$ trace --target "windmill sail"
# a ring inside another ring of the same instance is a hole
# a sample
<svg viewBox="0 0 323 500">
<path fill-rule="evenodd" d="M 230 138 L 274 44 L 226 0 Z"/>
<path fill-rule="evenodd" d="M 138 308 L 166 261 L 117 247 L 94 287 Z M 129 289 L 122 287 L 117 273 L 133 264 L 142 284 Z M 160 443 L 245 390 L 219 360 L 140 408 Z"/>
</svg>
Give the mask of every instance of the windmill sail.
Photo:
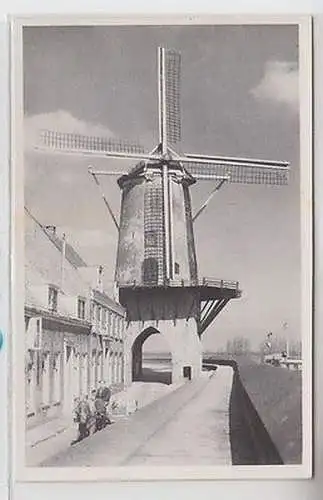
<svg viewBox="0 0 323 500">
<path fill-rule="evenodd" d="M 289 164 L 285 162 L 272 161 L 255 159 L 240 159 L 221 157 L 212 157 L 193 155 L 189 155 L 179 158 L 181 163 L 190 175 L 191 174 L 195 179 L 202 180 L 210 180 L 217 179 L 221 176 L 228 176 L 228 181 L 233 183 L 254 184 L 284 185 L 288 184 Z"/>
<path fill-rule="evenodd" d="M 167 50 L 166 55 L 166 118 L 168 142 L 171 144 L 177 144 L 181 139 L 181 118 L 180 101 L 181 79 L 181 74 L 180 70 L 181 58 L 180 54 L 174 51 Z"/>
<path fill-rule="evenodd" d="M 159 141 L 162 146 L 162 152 L 166 153 L 168 144 L 174 145 L 181 140 L 181 122 L 180 99 L 181 75 L 181 57 L 179 53 L 173 50 L 164 49 L 160 47 L 158 54 L 158 76 L 159 98 L 159 133 L 160 139 Z"/>
<path fill-rule="evenodd" d="M 84 135 L 76 133 L 70 133 L 58 132 L 51 130 L 41 130 L 41 147 L 58 152 L 72 153 L 75 152 L 78 154 L 94 154 L 97 156 L 108 156 L 117 158 L 142 159 L 148 156 L 145 150 L 141 145 L 124 141 L 104 137 Z"/>
</svg>

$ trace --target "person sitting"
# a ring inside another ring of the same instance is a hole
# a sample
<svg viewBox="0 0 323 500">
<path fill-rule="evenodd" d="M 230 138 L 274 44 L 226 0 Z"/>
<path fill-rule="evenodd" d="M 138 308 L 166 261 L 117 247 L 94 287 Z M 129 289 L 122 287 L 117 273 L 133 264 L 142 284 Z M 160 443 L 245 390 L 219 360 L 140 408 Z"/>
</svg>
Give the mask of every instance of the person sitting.
<svg viewBox="0 0 323 500">
<path fill-rule="evenodd" d="M 102 379 L 99 383 L 99 387 L 96 394 L 96 398 L 101 399 L 106 403 L 106 407 L 108 405 L 111 397 L 111 391 L 110 389 Z"/>
<path fill-rule="evenodd" d="M 70 444 L 74 444 L 80 441 L 89 435 L 88 426 L 89 420 L 91 417 L 91 412 L 90 407 L 87 395 L 83 399 L 77 398 L 74 399 L 74 412 L 73 410 L 74 422 L 78 422 L 78 433 L 77 438 Z"/>
<path fill-rule="evenodd" d="M 91 392 L 90 399 L 89 401 L 91 413 L 94 414 L 95 412 L 95 407 L 96 393 L 97 393 L 96 389 L 92 389 Z"/>
<path fill-rule="evenodd" d="M 112 423 L 108 415 L 107 409 L 108 403 L 101 397 L 97 393 L 96 398 L 94 403 L 95 409 L 97 422 L 100 422 L 99 426 L 96 427 L 103 428 L 106 424 L 110 424 Z M 104 422 L 104 425 L 102 425 L 102 422 Z"/>
</svg>

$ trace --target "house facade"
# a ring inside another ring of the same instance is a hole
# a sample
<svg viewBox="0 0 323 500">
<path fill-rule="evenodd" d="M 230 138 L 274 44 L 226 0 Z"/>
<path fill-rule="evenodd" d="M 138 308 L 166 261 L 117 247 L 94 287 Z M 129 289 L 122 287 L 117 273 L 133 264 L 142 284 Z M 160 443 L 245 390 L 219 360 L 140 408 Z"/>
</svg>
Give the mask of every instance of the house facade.
<svg viewBox="0 0 323 500">
<path fill-rule="evenodd" d="M 61 415 L 71 416 L 75 398 L 90 394 L 91 390 L 96 389 L 100 380 L 104 380 L 116 390 L 124 384 L 124 350 L 125 312 L 123 308 L 103 291 L 100 282 L 96 288 L 84 279 L 84 275 L 81 271 L 86 265 L 72 247 L 66 243 L 65 237 L 60 238 L 56 235 L 55 228 L 42 226 L 27 209 L 25 215 L 25 403 L 27 424 L 43 418 Z"/>
</svg>

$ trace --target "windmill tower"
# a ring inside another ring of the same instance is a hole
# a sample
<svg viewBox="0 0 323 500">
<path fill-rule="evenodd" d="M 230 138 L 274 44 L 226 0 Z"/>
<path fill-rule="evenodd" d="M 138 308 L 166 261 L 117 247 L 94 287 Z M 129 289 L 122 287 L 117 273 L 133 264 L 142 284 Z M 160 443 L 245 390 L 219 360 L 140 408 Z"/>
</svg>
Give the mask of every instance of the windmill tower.
<svg viewBox="0 0 323 500">
<path fill-rule="evenodd" d="M 103 198 L 119 233 L 115 279 L 118 287 L 120 303 L 127 309 L 127 329 L 125 341 L 126 384 L 140 377 L 142 366 L 142 345 L 151 334 L 160 333 L 165 336 L 172 356 L 172 382 L 199 376 L 202 368 L 201 336 L 229 301 L 240 296 L 239 283 L 210 278 L 201 278 L 198 274 L 194 240 L 193 224 L 205 208 L 213 195 L 225 182 L 283 185 L 287 183 L 289 166 L 286 162 L 177 153 L 173 148 L 181 141 L 180 101 L 180 54 L 174 51 L 158 48 L 158 108 L 159 144 L 149 153 L 142 148 L 101 138 L 49 131 L 44 131 L 42 136 L 45 147 L 63 153 L 128 160 L 133 161 L 135 165 L 130 171 L 114 172 L 89 170 L 99 188 L 101 175 L 119 175 L 118 183 L 122 193 L 120 223 L 115 217 L 105 196 Z M 210 196 L 193 217 L 191 208 L 190 187 L 199 180 L 212 181 L 215 186 Z"/>
</svg>

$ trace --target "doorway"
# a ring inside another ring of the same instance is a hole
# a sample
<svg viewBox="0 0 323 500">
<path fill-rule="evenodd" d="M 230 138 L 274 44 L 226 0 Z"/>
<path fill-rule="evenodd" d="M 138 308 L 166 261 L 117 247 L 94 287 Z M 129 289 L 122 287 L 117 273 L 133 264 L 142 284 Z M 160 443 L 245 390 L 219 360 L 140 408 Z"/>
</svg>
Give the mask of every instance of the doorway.
<svg viewBox="0 0 323 500">
<path fill-rule="evenodd" d="M 183 369 L 183 375 L 184 379 L 186 379 L 191 380 L 192 378 L 192 367 L 190 366 L 184 366 Z"/>
</svg>

